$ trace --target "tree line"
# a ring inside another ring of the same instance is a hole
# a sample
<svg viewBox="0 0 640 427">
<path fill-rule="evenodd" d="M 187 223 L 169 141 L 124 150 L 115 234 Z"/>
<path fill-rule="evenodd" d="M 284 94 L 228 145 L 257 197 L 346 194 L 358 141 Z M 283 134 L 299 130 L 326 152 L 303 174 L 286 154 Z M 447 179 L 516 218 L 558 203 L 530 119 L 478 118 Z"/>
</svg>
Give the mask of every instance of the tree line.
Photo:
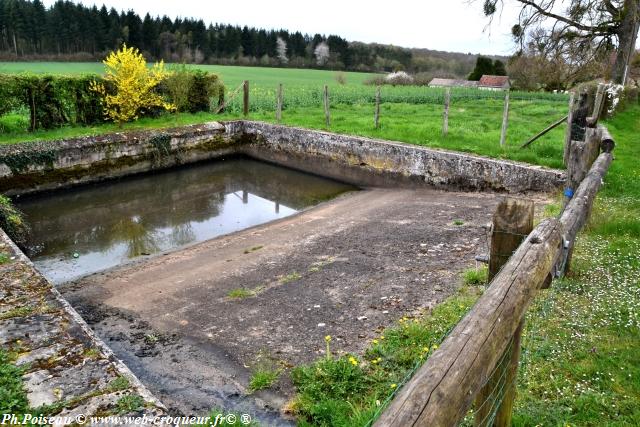
<svg viewBox="0 0 640 427">
<path fill-rule="evenodd" d="M 414 73 L 428 73 L 422 78 L 439 77 L 465 77 L 473 68 L 477 54 L 446 52 L 423 49 L 411 49 L 381 44 L 348 41 L 338 35 L 304 34 L 298 31 L 270 30 L 221 24 L 208 24 L 199 19 L 140 16 L 133 11 L 118 11 L 113 8 L 89 6 L 60 0 L 47 9 L 40 0 L 0 0 L 0 60 L 102 60 L 109 52 L 118 48 L 124 43 L 139 48 L 148 60 L 164 60 L 168 62 L 209 63 L 237 65 L 287 66 L 299 68 L 319 68 L 361 71 L 395 71 L 402 70 Z"/>
<path fill-rule="evenodd" d="M 123 43 L 139 48 L 149 60 L 164 60 L 168 62 L 205 63 L 224 63 L 248 65 L 311 67 L 368 71 L 405 69 L 413 71 L 424 71 L 412 63 L 412 50 L 387 45 L 350 42 L 337 35 L 306 34 L 284 30 L 270 30 L 221 24 L 206 24 L 202 19 L 154 17 L 149 14 L 141 17 L 132 10 L 119 12 L 113 8 L 90 6 L 59 0 L 47 9 L 40 0 L 0 0 L 0 51 L 3 59 L 19 58 L 28 59 L 49 56 L 72 59 L 94 59 L 104 57 L 107 52 L 119 48 Z"/>
</svg>

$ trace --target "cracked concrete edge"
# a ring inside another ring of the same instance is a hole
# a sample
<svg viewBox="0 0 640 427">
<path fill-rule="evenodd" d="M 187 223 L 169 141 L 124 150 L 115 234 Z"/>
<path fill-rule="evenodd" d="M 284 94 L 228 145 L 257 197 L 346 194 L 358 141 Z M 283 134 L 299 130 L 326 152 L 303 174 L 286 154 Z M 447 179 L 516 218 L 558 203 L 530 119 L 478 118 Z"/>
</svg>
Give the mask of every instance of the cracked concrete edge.
<svg viewBox="0 0 640 427">
<path fill-rule="evenodd" d="M 151 393 L 148 389 L 122 361 L 116 357 L 113 351 L 108 347 L 106 343 L 97 336 L 81 316 L 49 281 L 37 270 L 32 262 L 6 233 L 1 227 L 0 230 L 0 240 L 10 248 L 15 258 L 13 261 L 25 264 L 32 268 L 48 285 L 49 290 L 69 317 L 82 331 L 86 335 L 88 339 L 95 347 L 99 348 L 105 358 L 115 369 L 120 375 L 128 380 L 132 390 L 134 391 L 148 403 L 152 405 L 157 409 L 166 412 L 167 408 L 160 400 Z"/>
<path fill-rule="evenodd" d="M 249 155 L 298 169 L 306 169 L 295 164 L 294 158 L 304 153 L 308 157 L 318 161 L 321 157 L 329 161 L 328 165 L 342 163 L 342 168 L 331 178 L 349 181 L 347 169 L 366 169 L 369 174 L 388 174 L 421 179 L 428 185 L 450 189 L 470 189 L 474 191 L 506 191 L 512 193 L 551 191 L 560 188 L 566 179 L 565 171 L 510 160 L 496 159 L 479 155 L 437 148 L 426 147 L 414 144 L 303 128 L 248 120 L 233 120 L 223 122 L 227 139 L 253 138 L 258 146 L 266 147 L 268 152 L 250 151 Z M 288 159 L 273 154 L 281 151 L 286 152 Z M 238 147 L 240 152 L 246 151 L 246 147 Z M 319 170 L 309 171 L 317 174 Z M 325 166 L 318 169 L 326 170 Z"/>
</svg>

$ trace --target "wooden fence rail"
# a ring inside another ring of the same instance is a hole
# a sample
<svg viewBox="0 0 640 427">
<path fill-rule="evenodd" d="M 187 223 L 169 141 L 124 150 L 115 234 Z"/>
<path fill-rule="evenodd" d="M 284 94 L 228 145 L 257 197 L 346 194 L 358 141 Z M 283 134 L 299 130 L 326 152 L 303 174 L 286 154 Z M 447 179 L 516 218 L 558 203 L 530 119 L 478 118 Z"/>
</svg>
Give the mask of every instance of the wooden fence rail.
<svg viewBox="0 0 640 427">
<path fill-rule="evenodd" d="M 527 309 L 540 288 L 550 283 L 552 278 L 561 275 L 567 263 L 577 234 L 587 220 L 594 200 L 612 160 L 613 139 L 605 128 L 600 127 L 599 131 L 602 153 L 598 156 L 559 218 L 545 220 L 530 233 L 491 282 L 487 290 L 470 311 L 457 325 L 434 354 L 425 363 L 402 389 L 376 422 L 374 426 L 449 426 L 458 424 L 470 410 L 475 399 L 494 373 L 501 361 L 507 358 L 507 347 L 520 344 L 513 339 L 522 323 Z M 504 425 L 492 419 L 493 425 Z"/>
</svg>

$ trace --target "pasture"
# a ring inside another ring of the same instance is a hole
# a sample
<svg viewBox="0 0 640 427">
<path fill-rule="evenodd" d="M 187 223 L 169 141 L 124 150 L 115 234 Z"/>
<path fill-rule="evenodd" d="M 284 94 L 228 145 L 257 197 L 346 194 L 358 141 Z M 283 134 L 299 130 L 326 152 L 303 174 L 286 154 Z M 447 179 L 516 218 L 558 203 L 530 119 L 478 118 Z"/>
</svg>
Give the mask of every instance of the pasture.
<svg viewBox="0 0 640 427">
<path fill-rule="evenodd" d="M 264 87 L 274 87 L 283 82 L 293 86 L 310 85 L 322 86 L 323 84 L 338 85 L 335 76 L 336 72 L 325 70 L 297 69 L 287 68 L 249 67 L 216 65 L 189 65 L 190 68 L 195 68 L 219 74 L 228 88 L 234 88 L 241 84 L 243 80 L 249 80 L 256 85 Z M 19 73 L 23 72 L 61 74 L 102 74 L 105 66 L 100 62 L 0 62 L 0 73 Z M 344 72 L 348 85 L 360 85 L 373 75 L 367 73 Z M 165 64 L 166 68 L 170 69 L 176 64 Z"/>
</svg>

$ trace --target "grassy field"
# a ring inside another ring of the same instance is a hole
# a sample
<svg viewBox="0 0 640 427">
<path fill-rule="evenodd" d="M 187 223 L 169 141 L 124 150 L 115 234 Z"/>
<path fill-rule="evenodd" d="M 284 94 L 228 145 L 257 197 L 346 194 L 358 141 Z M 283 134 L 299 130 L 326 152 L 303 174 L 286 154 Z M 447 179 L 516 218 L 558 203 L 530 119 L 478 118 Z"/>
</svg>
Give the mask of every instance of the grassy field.
<svg viewBox="0 0 640 427">
<path fill-rule="evenodd" d="M 280 83 L 285 83 L 292 86 L 307 86 L 338 85 L 335 77 L 337 72 L 324 70 L 252 67 L 214 65 L 190 65 L 190 67 L 196 68 L 219 74 L 226 85 L 234 88 L 241 84 L 243 80 L 247 80 L 259 87 L 275 87 Z M 25 72 L 59 74 L 102 74 L 105 66 L 100 62 L 81 62 L 77 63 L 71 62 L 67 63 L 61 62 L 0 62 L 0 73 L 18 73 Z M 360 85 L 373 75 L 368 73 L 344 72 L 347 84 Z M 170 68 L 171 64 L 166 65 Z"/>
</svg>

